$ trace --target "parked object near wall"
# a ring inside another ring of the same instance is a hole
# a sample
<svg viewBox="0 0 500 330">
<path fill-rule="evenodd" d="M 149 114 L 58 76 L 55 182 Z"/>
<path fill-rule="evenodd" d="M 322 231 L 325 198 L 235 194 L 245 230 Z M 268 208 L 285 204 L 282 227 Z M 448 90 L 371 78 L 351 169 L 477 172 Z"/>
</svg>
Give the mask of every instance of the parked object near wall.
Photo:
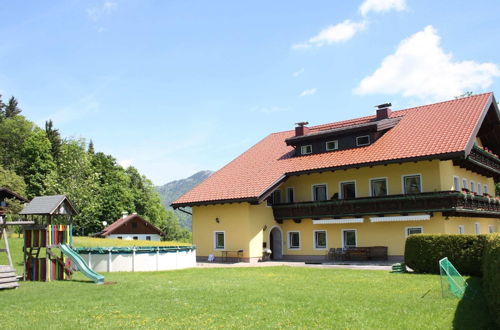
<svg viewBox="0 0 500 330">
<path fill-rule="evenodd" d="M 129 247 L 77 248 L 75 249 L 88 264 L 93 271 L 98 272 L 121 272 L 154 271 L 172 270 L 196 267 L 196 246 L 170 246 L 168 247 L 156 246 L 154 247 Z"/>
</svg>

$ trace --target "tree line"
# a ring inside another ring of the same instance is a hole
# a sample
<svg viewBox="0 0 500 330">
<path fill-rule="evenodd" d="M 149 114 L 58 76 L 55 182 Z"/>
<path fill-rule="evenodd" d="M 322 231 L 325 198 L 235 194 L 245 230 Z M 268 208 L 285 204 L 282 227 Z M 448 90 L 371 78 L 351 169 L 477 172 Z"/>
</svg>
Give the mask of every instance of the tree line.
<svg viewBox="0 0 500 330">
<path fill-rule="evenodd" d="M 66 195 L 73 203 L 78 212 L 73 221 L 75 234 L 82 234 L 86 235 L 99 232 L 103 229 L 103 221 L 111 223 L 120 217 L 123 211 L 131 213 L 135 212 L 154 224 L 165 232 L 167 240 L 189 241 L 191 233 L 179 225 L 179 221 L 174 212 L 166 210 L 162 205 L 153 183 L 132 166 L 123 169 L 111 155 L 95 151 L 92 139 L 88 143 L 85 139 L 63 138 L 51 120 L 46 121 L 44 130 L 24 117 L 16 99 L 12 97 L 5 104 L 0 94 L 0 186 L 8 188 L 30 199 L 36 196 L 60 194 Z M 13 201 L 8 204 L 11 213 L 17 213 L 21 207 Z"/>
</svg>

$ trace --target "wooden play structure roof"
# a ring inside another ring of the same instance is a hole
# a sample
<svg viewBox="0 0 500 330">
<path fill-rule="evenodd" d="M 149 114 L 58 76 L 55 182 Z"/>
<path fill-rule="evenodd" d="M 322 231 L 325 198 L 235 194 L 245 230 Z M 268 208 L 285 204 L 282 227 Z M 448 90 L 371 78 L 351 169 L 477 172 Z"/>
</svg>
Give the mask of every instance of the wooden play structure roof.
<svg viewBox="0 0 500 330">
<path fill-rule="evenodd" d="M 54 195 L 52 196 L 44 196 L 36 197 L 28 204 L 24 208 L 19 214 L 22 215 L 70 215 L 68 216 L 76 215 L 77 213 L 73 205 L 65 195 Z"/>
</svg>

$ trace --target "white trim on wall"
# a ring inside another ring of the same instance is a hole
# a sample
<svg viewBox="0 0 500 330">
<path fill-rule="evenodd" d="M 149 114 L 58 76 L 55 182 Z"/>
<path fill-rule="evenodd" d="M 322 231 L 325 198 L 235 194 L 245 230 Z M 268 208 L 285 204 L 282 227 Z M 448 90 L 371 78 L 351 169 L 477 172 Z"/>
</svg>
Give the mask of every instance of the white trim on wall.
<svg viewBox="0 0 500 330">
<path fill-rule="evenodd" d="M 327 183 L 319 183 L 315 184 L 312 184 L 311 187 L 311 201 L 315 201 L 314 196 L 314 187 L 317 186 L 325 186 L 326 200 L 330 199 L 329 198 L 328 185 Z"/>
<path fill-rule="evenodd" d="M 401 175 L 401 182 L 402 194 L 405 194 L 405 182 L 404 178 L 407 177 L 412 176 L 416 176 L 418 175 L 420 179 L 420 192 L 424 192 L 423 181 L 422 174 L 420 173 L 416 173 L 412 174 L 405 174 Z"/>
<path fill-rule="evenodd" d="M 479 222 L 477 222 L 474 224 L 475 234 L 480 234 L 481 232 L 481 227 Z"/>
<path fill-rule="evenodd" d="M 408 226 L 410 227 L 405 227 L 405 237 L 407 238 L 409 236 L 408 231 L 410 229 L 417 229 L 417 228 L 421 230 L 421 234 L 423 234 L 424 233 L 423 226 Z"/>
<path fill-rule="evenodd" d="M 386 184 L 386 195 L 389 195 L 389 182 L 388 177 L 377 177 L 373 178 L 369 178 L 369 189 L 368 196 L 374 197 L 372 194 L 372 181 L 377 180 L 385 180 Z"/>
<path fill-rule="evenodd" d="M 352 180 L 339 181 L 339 199 L 344 199 L 344 197 L 342 193 L 342 183 L 354 183 L 355 187 L 355 198 L 359 197 L 358 196 L 358 187 L 356 179 Z"/>
<path fill-rule="evenodd" d="M 463 225 L 459 225 L 458 228 L 458 233 L 461 234 L 465 234 L 465 226 Z"/>
<path fill-rule="evenodd" d="M 458 176 L 453 176 L 453 190 L 457 191 L 461 191 L 460 184 L 460 177 Z M 456 181 L 456 186 L 455 183 L 455 179 Z"/>
<path fill-rule="evenodd" d="M 213 231 L 213 244 L 214 250 L 219 250 L 217 251 L 224 250 L 226 247 L 226 238 L 225 231 L 221 230 L 215 230 L 217 231 Z M 218 248 L 217 245 L 217 233 L 223 233 L 224 242 L 224 246 L 222 248 Z"/>
<path fill-rule="evenodd" d="M 328 235 L 327 230 L 321 229 L 323 230 L 313 230 L 313 249 L 316 250 L 327 250 L 328 248 Z M 324 232 L 325 234 L 325 247 L 317 247 L 316 236 L 316 232 Z"/>
<path fill-rule="evenodd" d="M 287 231 L 287 249 L 290 250 L 297 251 L 301 250 L 301 234 L 299 230 L 290 230 L 292 231 Z M 299 237 L 299 247 L 291 247 L 290 233 L 298 233 Z"/>
<path fill-rule="evenodd" d="M 354 231 L 355 233 L 355 245 L 357 248 L 358 244 L 358 240 L 357 229 L 342 229 L 341 232 L 341 247 L 343 248 L 345 247 L 344 240 L 344 232 L 347 231 Z"/>
</svg>

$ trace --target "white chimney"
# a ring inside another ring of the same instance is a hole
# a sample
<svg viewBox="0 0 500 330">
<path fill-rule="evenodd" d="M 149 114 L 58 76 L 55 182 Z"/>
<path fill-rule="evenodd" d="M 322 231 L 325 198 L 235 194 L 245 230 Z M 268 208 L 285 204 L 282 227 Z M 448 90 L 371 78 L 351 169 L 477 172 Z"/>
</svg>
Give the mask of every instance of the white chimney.
<svg viewBox="0 0 500 330">
<path fill-rule="evenodd" d="M 128 212 L 127 211 L 123 211 L 122 214 L 122 218 L 126 218 L 128 216 Z"/>
</svg>

